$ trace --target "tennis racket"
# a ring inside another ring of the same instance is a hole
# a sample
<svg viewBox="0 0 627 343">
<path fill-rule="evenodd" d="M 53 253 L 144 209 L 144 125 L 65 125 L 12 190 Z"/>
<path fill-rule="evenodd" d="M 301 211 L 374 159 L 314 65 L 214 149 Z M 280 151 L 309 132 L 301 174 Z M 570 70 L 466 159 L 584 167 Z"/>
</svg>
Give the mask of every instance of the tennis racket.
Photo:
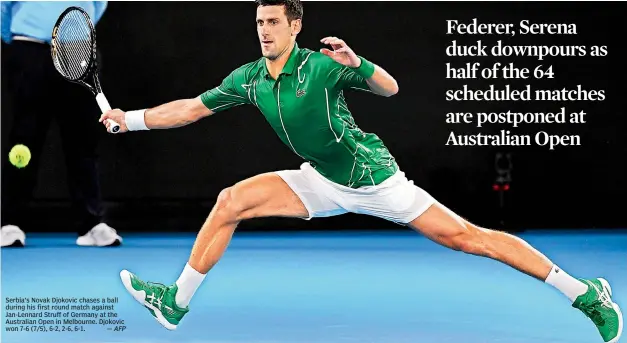
<svg viewBox="0 0 627 343">
<path fill-rule="evenodd" d="M 93 93 L 102 113 L 112 110 L 102 90 L 98 75 L 98 63 L 96 53 L 96 34 L 94 26 L 88 14 L 80 7 L 73 6 L 66 9 L 59 17 L 53 29 L 51 47 L 51 52 L 54 65 L 57 71 L 68 81 L 81 84 Z M 116 133 L 120 131 L 120 125 L 109 119 L 109 132 Z"/>
</svg>

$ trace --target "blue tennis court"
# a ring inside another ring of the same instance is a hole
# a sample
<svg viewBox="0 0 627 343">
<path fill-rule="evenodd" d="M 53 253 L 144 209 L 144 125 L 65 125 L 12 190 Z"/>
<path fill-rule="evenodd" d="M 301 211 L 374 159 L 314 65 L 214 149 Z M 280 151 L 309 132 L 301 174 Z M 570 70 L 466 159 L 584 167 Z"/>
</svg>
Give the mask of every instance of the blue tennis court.
<svg viewBox="0 0 627 343">
<path fill-rule="evenodd" d="M 118 276 L 120 270 L 127 269 L 146 280 L 168 284 L 174 282 L 183 268 L 194 240 L 195 234 L 125 235 L 125 245 L 115 248 L 79 248 L 74 245 L 74 235 L 30 235 L 27 249 L 2 249 L 2 294 L 4 315 L 7 297 L 35 297 L 118 298 L 114 312 L 124 321 L 125 331 L 106 330 L 116 325 L 84 325 L 84 332 L 7 332 L 4 319 L 2 343 L 89 343 L 121 342 L 130 343 L 229 343 L 233 342 L 286 343 L 384 342 L 389 343 L 421 342 L 592 343 L 601 341 L 594 326 L 556 290 L 496 262 L 445 249 L 410 231 L 370 231 L 365 232 L 334 233 L 288 232 L 275 233 L 237 232 L 223 259 L 208 276 L 190 304 L 191 310 L 176 331 L 167 331 L 125 292 Z M 627 302 L 627 231 L 534 231 L 520 235 L 574 276 L 592 277 L 603 276 L 611 282 L 616 302 L 624 307 Z"/>
</svg>

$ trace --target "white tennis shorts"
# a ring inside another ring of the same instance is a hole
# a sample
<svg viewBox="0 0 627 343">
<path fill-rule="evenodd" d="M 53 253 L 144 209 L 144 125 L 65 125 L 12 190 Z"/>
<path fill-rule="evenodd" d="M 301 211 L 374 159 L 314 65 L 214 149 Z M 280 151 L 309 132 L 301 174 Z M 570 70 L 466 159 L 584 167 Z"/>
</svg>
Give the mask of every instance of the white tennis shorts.
<svg viewBox="0 0 627 343">
<path fill-rule="evenodd" d="M 435 202 L 434 198 L 425 191 L 406 178 L 404 173 L 400 170 L 379 185 L 362 187 L 355 189 L 340 185 L 327 179 L 319 173 L 308 163 L 302 163 L 300 170 L 284 170 L 276 172 L 289 186 L 302 201 L 309 213 L 307 220 L 317 217 L 329 217 L 349 213 L 365 214 L 385 219 L 403 225 L 407 224 L 417 218 Z"/>
</svg>

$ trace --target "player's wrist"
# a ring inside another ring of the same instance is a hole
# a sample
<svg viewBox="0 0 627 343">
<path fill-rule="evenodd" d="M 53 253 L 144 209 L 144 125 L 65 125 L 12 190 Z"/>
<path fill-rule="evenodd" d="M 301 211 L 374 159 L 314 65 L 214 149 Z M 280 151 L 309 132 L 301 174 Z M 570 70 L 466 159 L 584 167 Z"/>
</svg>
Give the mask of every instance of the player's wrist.
<svg viewBox="0 0 627 343">
<path fill-rule="evenodd" d="M 358 56 L 361 62 L 358 67 L 354 67 L 353 70 L 359 75 L 366 79 L 371 78 L 375 71 L 375 66 L 374 64 L 363 57 L 362 56 Z"/>
<path fill-rule="evenodd" d="M 131 111 L 126 112 L 125 117 L 125 122 L 128 130 L 131 131 L 148 130 L 150 129 L 146 126 L 145 119 L 145 114 L 146 108 L 141 110 L 137 110 Z"/>
</svg>

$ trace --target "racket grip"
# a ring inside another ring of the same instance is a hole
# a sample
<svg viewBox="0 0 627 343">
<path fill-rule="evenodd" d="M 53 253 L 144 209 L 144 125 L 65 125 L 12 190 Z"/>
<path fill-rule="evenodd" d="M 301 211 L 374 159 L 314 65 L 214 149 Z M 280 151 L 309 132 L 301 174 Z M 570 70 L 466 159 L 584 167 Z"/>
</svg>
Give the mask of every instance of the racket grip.
<svg viewBox="0 0 627 343">
<path fill-rule="evenodd" d="M 96 100 L 100 108 L 103 113 L 108 111 L 112 109 L 103 93 L 98 93 L 96 96 Z M 107 119 L 107 120 L 109 124 L 109 132 L 114 133 L 118 133 L 120 129 L 120 125 L 116 122 L 110 119 Z"/>
</svg>

